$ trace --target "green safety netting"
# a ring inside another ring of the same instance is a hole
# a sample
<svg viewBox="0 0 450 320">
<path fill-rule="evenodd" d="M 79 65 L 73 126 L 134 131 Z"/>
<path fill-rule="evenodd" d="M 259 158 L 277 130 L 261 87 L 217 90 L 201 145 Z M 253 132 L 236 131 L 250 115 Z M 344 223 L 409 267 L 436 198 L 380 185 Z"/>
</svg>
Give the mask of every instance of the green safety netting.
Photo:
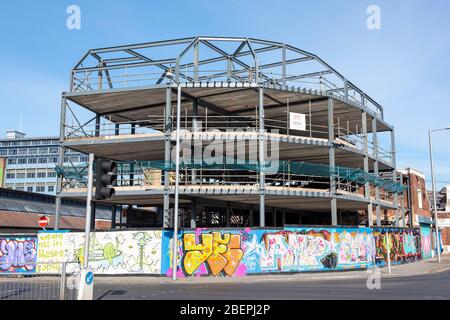
<svg viewBox="0 0 450 320">
<path fill-rule="evenodd" d="M 65 177 L 67 179 L 72 180 L 83 181 L 87 181 L 87 165 L 75 166 L 70 165 L 64 166 L 60 166 L 56 165 L 54 169 L 57 175 Z"/>
<path fill-rule="evenodd" d="M 307 162 L 295 161 L 283 161 L 285 160 L 273 161 L 271 160 L 266 162 L 262 169 L 267 175 L 284 174 L 298 175 L 329 178 L 334 177 L 362 185 L 368 182 L 370 184 L 377 187 L 382 187 L 386 190 L 393 193 L 401 193 L 405 190 L 405 186 L 394 181 L 380 178 L 373 174 L 357 169 L 339 166 L 332 167 L 324 164 L 316 164 Z M 182 158 L 180 161 L 180 170 L 191 169 L 214 170 L 238 170 L 260 172 L 260 164 L 255 160 L 245 160 L 230 158 L 213 158 L 198 160 L 199 159 L 187 160 Z M 118 162 L 118 172 L 125 174 L 136 169 L 156 169 L 164 171 L 172 171 L 176 169 L 174 161 L 155 160 L 157 161 L 139 161 L 124 163 Z M 55 170 L 60 174 L 70 179 L 84 179 L 87 173 L 86 166 L 77 167 L 71 166 L 66 166 L 62 167 L 57 166 Z M 135 168 L 131 169 L 132 165 Z"/>
<path fill-rule="evenodd" d="M 343 180 L 346 180 L 360 184 L 368 183 L 377 187 L 381 187 L 390 192 L 397 193 L 401 193 L 406 189 L 403 185 L 394 181 L 380 178 L 373 174 L 368 173 L 363 170 L 339 166 L 332 167 L 327 165 L 296 161 L 288 161 L 281 160 L 277 161 L 267 161 L 265 165 L 261 170 L 267 174 L 294 174 L 319 177 L 329 177 L 333 176 Z M 216 158 L 197 160 L 192 160 L 180 159 L 180 169 L 208 169 L 212 170 L 217 169 L 237 170 L 260 171 L 260 167 L 258 161 L 240 160 L 229 158 L 225 158 L 221 161 Z M 141 166 L 162 170 L 175 170 L 175 165 L 174 161 L 168 162 L 163 161 L 151 161 L 141 162 Z"/>
</svg>

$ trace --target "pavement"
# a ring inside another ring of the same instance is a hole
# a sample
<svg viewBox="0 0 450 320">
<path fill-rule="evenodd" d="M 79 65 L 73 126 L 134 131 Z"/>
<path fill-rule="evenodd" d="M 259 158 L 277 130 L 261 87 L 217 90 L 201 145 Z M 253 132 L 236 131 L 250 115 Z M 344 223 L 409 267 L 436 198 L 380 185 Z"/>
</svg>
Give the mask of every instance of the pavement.
<svg viewBox="0 0 450 320">
<path fill-rule="evenodd" d="M 260 275 L 239 277 L 194 277 L 182 278 L 175 281 L 168 277 L 136 276 L 96 276 L 94 280 L 94 300 L 260 300 L 319 299 L 323 300 L 336 299 L 385 299 L 450 300 L 450 255 L 444 255 L 440 264 L 436 264 L 436 259 L 423 260 L 419 262 L 392 266 L 390 275 L 387 268 L 372 268 L 368 270 L 358 270 L 335 272 Z M 5 276 L 0 278 L 0 300 L 31 300 L 35 299 L 48 300 L 59 300 L 60 277 L 50 276 L 24 277 Z M 64 298 L 71 300 L 76 299 L 76 289 L 67 287 Z"/>
<path fill-rule="evenodd" d="M 258 300 L 287 299 L 416 299 L 420 300 L 429 299 L 450 299 L 450 255 L 442 256 L 441 264 L 437 264 L 435 258 L 414 263 L 392 266 L 390 275 L 387 268 L 378 268 L 374 274 L 374 269 L 354 271 L 338 272 L 308 273 L 251 276 L 231 278 L 219 277 L 196 277 L 184 278 L 174 281 L 170 278 L 160 277 L 129 276 L 121 277 L 96 277 L 94 291 L 94 298 L 100 300 L 120 300 L 124 299 L 135 300 L 227 300 L 254 299 Z M 378 272 L 379 281 L 367 279 Z M 369 281 L 375 288 L 371 290 L 368 286 Z"/>
</svg>

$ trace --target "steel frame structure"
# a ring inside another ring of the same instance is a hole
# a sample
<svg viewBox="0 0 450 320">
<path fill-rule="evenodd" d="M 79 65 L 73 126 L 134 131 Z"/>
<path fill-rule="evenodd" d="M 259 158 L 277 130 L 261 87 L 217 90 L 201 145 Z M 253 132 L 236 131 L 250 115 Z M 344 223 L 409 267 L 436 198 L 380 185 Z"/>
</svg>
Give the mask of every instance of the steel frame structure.
<svg viewBox="0 0 450 320">
<path fill-rule="evenodd" d="M 380 170 L 393 172 L 392 179 L 396 181 L 394 128 L 384 120 L 383 109 L 376 101 L 316 55 L 283 43 L 251 38 L 198 36 L 187 38 L 94 49 L 89 50 L 80 60 L 71 71 L 69 91 L 62 94 L 59 166 L 63 166 L 64 150 L 68 148 L 90 153 L 94 144 L 100 155 L 109 146 L 121 143 L 136 143 L 135 149 L 145 145 L 150 148 L 158 143 L 163 145 L 162 157 L 166 160 L 170 159 L 170 150 L 174 140 L 173 125 L 177 119 L 173 114 L 173 96 L 178 84 L 182 89 L 180 105 L 189 105 L 190 127 L 196 132 L 196 121 L 201 115 L 208 121 L 209 113 L 230 118 L 226 122 L 236 122 L 238 116 L 247 117 L 254 113 L 256 136 L 243 138 L 258 141 L 259 162 L 264 160 L 265 151 L 264 140 L 277 140 L 295 148 L 305 145 L 318 145 L 323 150 L 328 150 L 327 164 L 333 167 L 343 152 L 347 152 L 347 157 L 361 157 L 363 170 L 379 176 Z M 368 225 L 373 226 L 372 206 L 375 206 L 377 225 L 381 225 L 381 207 L 398 210 L 396 194 L 393 202 L 381 201 L 379 187 L 372 188 L 366 182 L 362 198 L 338 193 L 334 176 L 330 180 L 330 189 L 326 192 L 273 190 L 266 187 L 265 175 L 262 170 L 259 174 L 259 183 L 252 188 L 235 192 L 221 188 L 214 189 L 215 198 L 205 197 L 205 199 L 220 199 L 228 203 L 234 199 L 241 204 L 240 195 L 258 195 L 260 226 L 264 226 L 266 201 L 278 196 L 291 197 L 319 197 L 329 202 L 332 225 L 338 225 L 337 213 L 341 202 L 362 203 L 368 215 Z M 264 132 L 270 121 L 269 112 L 279 119 L 281 114 L 289 114 L 290 108 L 301 107 L 309 107 L 309 140 L 302 134 L 291 136 L 287 121 L 285 137 Z M 169 172 L 164 173 L 162 190 L 127 190 L 122 193 L 125 198 L 162 196 L 164 227 L 170 226 L 170 197 L 174 194 L 169 182 Z M 361 139 L 361 147 L 357 148 L 343 144 L 338 141 L 343 126 L 339 122 L 339 113 L 347 122 L 347 134 L 350 122 L 356 124 L 356 136 Z M 135 135 L 137 130 L 149 124 L 149 110 L 158 110 L 160 136 L 151 135 L 147 136 Z M 63 189 L 63 177 L 59 175 L 57 193 L 57 222 L 61 197 L 85 197 L 85 191 Z M 120 137 L 124 122 L 130 126 L 131 136 L 122 137 L 118 140 L 103 138 L 102 121 L 114 125 L 114 135 Z M 390 132 L 390 161 L 384 161 L 380 156 L 378 132 Z M 194 203 L 206 193 L 194 185 L 183 190 L 181 197 Z M 73 103 L 94 113 L 92 118 L 84 122 L 79 120 L 69 103 Z M 230 93 L 243 95 L 242 104 L 233 109 L 227 102 Z M 312 132 L 312 111 L 317 113 L 316 119 L 325 129 L 321 135 Z M 76 126 L 69 126 L 67 122 L 68 111 L 76 122 Z M 196 139 L 207 139 L 209 133 L 203 132 Z M 168 74 L 174 74 L 175 86 Z M 244 106 L 244 100 L 253 107 Z M 86 130 L 91 125 L 94 130 Z M 369 133 L 373 139 L 369 143 Z"/>
</svg>

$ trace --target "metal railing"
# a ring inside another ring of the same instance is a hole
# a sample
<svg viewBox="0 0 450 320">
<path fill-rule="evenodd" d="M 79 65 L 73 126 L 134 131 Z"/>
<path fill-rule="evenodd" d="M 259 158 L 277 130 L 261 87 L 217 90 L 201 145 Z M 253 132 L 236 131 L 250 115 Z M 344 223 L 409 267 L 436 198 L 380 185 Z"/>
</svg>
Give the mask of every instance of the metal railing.
<svg viewBox="0 0 450 320">
<path fill-rule="evenodd" d="M 271 71 L 262 71 L 261 69 L 250 66 L 247 68 L 237 70 L 215 69 L 194 70 L 191 68 L 180 68 L 180 82 L 228 82 L 233 81 L 243 83 L 253 83 L 258 82 L 271 85 L 303 88 L 318 91 L 357 103 L 363 106 L 375 115 L 382 118 L 383 114 L 381 107 L 369 99 L 363 99 L 359 90 L 346 83 L 334 74 L 326 70 L 319 71 L 309 75 L 287 74 Z M 103 72 L 95 72 L 84 70 L 74 70 L 72 77 L 72 92 L 85 91 L 100 91 L 108 89 L 119 89 L 166 84 L 171 82 L 167 77 L 165 72 L 155 71 L 153 66 L 149 66 L 131 67 L 125 66 L 120 68 L 115 67 L 111 68 L 105 67 L 99 69 Z"/>
<path fill-rule="evenodd" d="M 43 263 L 36 263 L 34 272 L 17 273 L 11 272 L 0 272 L 0 300 L 76 300 L 78 291 L 77 289 L 80 266 L 78 262 L 47 262 Z"/>
<path fill-rule="evenodd" d="M 174 130 L 174 126 L 176 122 L 176 117 L 170 117 L 167 122 L 163 116 L 153 116 L 149 115 L 148 120 L 142 121 L 110 122 L 107 120 L 98 124 L 88 124 L 83 126 L 71 125 L 66 125 L 65 130 L 67 140 L 79 139 L 96 137 L 115 136 L 163 133 L 167 129 Z M 256 115 L 236 116 L 208 115 L 206 111 L 206 114 L 195 116 L 185 114 L 181 119 L 180 127 L 183 132 L 210 132 L 214 131 L 246 133 L 256 133 L 259 129 L 259 119 Z M 264 121 L 264 127 L 267 133 L 286 135 L 296 137 L 300 137 L 328 139 L 328 126 L 313 124 L 313 119 L 312 115 L 306 114 L 305 130 L 298 130 L 290 129 L 288 114 L 285 119 L 266 117 Z M 338 122 L 334 126 L 334 133 L 336 138 L 345 146 L 355 148 L 362 151 L 364 150 L 364 136 L 358 127 L 351 130 L 347 124 Z M 378 155 L 378 158 L 388 163 L 392 162 L 392 153 L 379 145 L 376 153 L 372 142 L 368 139 L 367 143 L 368 153 L 373 156 Z"/>
</svg>

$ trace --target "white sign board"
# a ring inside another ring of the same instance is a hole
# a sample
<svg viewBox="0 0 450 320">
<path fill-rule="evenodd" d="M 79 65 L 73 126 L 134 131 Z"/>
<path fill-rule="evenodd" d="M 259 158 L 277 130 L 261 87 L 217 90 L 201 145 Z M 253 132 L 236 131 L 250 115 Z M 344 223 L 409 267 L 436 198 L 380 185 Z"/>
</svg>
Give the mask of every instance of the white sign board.
<svg viewBox="0 0 450 320">
<path fill-rule="evenodd" d="M 290 120 L 290 123 L 289 128 L 295 130 L 299 130 L 306 131 L 306 116 L 305 114 L 297 113 L 290 112 L 289 116 Z"/>
</svg>

